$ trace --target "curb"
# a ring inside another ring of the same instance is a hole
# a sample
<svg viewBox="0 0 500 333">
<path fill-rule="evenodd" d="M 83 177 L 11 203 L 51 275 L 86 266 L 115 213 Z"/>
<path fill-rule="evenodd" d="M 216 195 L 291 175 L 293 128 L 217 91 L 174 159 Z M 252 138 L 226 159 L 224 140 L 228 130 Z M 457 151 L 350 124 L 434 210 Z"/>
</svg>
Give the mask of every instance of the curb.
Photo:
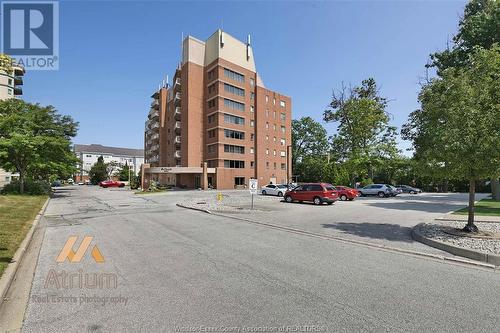
<svg viewBox="0 0 500 333">
<path fill-rule="evenodd" d="M 16 251 L 11 261 L 8 265 L 0 279 L 0 304 L 2 304 L 7 293 L 14 279 L 17 272 L 19 266 L 23 258 L 24 254 L 29 246 L 33 237 L 34 231 L 38 224 L 40 219 L 44 213 L 50 199 L 50 196 L 45 202 L 33 221 L 32 225 L 30 229 Z"/>
<path fill-rule="evenodd" d="M 500 264 L 500 255 L 496 255 L 452 245 L 439 240 L 435 240 L 425 236 L 420 232 L 420 228 L 426 224 L 421 222 L 412 229 L 412 238 L 417 241 L 427 245 L 450 253 L 458 256 L 482 262 L 487 263 L 488 266 L 492 266 L 496 269 Z M 460 261 L 460 259 L 456 258 L 449 258 L 455 261 Z"/>
<path fill-rule="evenodd" d="M 454 217 L 444 216 L 446 217 L 441 217 L 435 218 L 435 220 L 442 221 L 450 221 L 467 222 L 467 219 L 453 218 Z M 483 220 L 475 218 L 474 221 L 474 222 L 485 223 L 500 223 L 500 219 Z"/>
<path fill-rule="evenodd" d="M 298 234 L 329 240 L 336 240 L 345 243 L 355 244 L 378 249 L 384 251 L 402 253 L 410 255 L 432 259 L 440 261 L 449 262 L 472 265 L 477 267 L 490 269 L 496 271 L 497 267 L 491 264 L 480 262 L 476 262 L 465 259 L 447 257 L 440 255 L 417 251 L 404 249 L 368 242 L 330 235 L 315 233 L 293 228 L 269 223 L 261 222 L 237 216 L 213 212 L 205 209 L 190 207 L 180 204 L 175 204 L 179 207 L 207 213 L 213 215 L 225 217 L 263 226 L 270 227 L 274 229 L 282 230 Z"/>
</svg>

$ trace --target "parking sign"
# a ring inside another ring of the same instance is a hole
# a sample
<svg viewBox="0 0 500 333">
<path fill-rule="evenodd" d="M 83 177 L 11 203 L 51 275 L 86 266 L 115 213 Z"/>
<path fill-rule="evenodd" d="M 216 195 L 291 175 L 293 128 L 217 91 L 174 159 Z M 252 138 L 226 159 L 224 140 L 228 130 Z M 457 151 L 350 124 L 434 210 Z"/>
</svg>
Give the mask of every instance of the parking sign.
<svg viewBox="0 0 500 333">
<path fill-rule="evenodd" d="M 256 179 L 250 179 L 249 182 L 249 190 L 251 194 L 257 194 L 258 188 L 258 180 Z"/>
</svg>

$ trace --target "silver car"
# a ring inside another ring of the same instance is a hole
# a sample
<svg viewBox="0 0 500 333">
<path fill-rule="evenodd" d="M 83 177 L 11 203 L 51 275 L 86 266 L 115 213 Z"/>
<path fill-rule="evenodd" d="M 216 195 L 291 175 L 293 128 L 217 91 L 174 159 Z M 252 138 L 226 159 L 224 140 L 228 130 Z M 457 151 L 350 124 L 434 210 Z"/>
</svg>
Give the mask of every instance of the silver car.
<svg viewBox="0 0 500 333">
<path fill-rule="evenodd" d="M 263 195 L 276 195 L 282 197 L 287 190 L 288 189 L 286 185 L 279 185 L 273 184 L 269 184 L 265 186 L 261 189 L 262 196 Z"/>
<path fill-rule="evenodd" d="M 374 195 L 381 197 L 385 197 L 392 196 L 393 194 L 393 190 L 388 186 L 384 184 L 371 184 L 357 190 L 360 192 L 361 196 L 365 196 Z"/>
</svg>

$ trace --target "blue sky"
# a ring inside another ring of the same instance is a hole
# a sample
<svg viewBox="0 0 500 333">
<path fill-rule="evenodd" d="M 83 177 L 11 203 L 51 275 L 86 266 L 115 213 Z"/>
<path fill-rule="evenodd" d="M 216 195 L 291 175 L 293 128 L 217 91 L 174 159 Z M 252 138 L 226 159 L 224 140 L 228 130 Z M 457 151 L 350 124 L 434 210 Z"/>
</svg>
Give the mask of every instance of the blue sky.
<svg viewBox="0 0 500 333">
<path fill-rule="evenodd" d="M 119 1 L 60 1 L 60 69 L 56 71 L 31 71 L 25 75 L 24 100 L 54 105 L 61 113 L 70 115 L 80 122 L 80 129 L 74 143 L 96 143 L 121 147 L 142 148 L 144 122 L 149 109 L 150 95 L 166 75 L 171 75 L 180 57 L 181 36 L 188 34 L 204 40 L 223 24 L 223 30 L 242 40 L 251 33 L 257 68 L 267 87 L 292 97 L 293 117 L 310 116 L 322 122 L 322 114 L 331 99 L 332 89 L 338 89 L 342 81 L 358 85 L 363 78 L 373 77 L 380 86 L 382 95 L 391 100 L 388 110 L 393 116 L 392 123 L 400 128 L 409 113 L 418 107 L 419 78 L 424 75 L 429 53 L 442 49 L 455 32 L 466 1 L 378 2 L 296 1 L 223 2 Z M 335 125 L 324 124 L 331 134 L 335 131 Z M 409 145 L 401 142 L 400 147 L 405 149 Z"/>
</svg>

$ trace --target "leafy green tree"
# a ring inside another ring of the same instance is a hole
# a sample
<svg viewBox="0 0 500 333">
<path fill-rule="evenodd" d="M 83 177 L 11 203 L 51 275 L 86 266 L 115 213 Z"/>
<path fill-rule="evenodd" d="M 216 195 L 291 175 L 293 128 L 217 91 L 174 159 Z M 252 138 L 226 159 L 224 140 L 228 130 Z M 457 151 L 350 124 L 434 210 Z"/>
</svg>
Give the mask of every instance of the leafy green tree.
<svg viewBox="0 0 500 333">
<path fill-rule="evenodd" d="M 327 132 L 321 124 L 310 117 L 303 117 L 297 120 L 292 120 L 292 164 L 294 168 L 300 162 L 306 157 L 311 156 L 317 156 L 322 157 L 328 154 L 328 143 Z"/>
<path fill-rule="evenodd" d="M 42 106 L 25 102 L 17 99 L 11 99 L 0 102 L 0 167 L 6 170 L 19 173 L 20 193 L 24 193 L 24 186 L 26 178 L 49 180 L 52 175 L 68 176 L 76 170 L 77 159 L 71 148 L 71 138 L 76 135 L 78 125 L 71 117 L 61 115 L 51 106 Z"/>
<path fill-rule="evenodd" d="M 468 60 L 470 66 L 461 68 L 451 67 L 442 71 L 439 77 L 432 80 L 422 88 L 419 98 L 422 108 L 411 113 L 408 122 L 403 126 L 402 134 L 404 138 L 412 141 L 415 149 L 415 158 L 422 164 L 429 166 L 436 166 L 454 178 L 469 180 L 469 207 L 468 222 L 463 231 L 476 232 L 478 227 L 474 224 L 474 206 L 476 181 L 494 174 L 499 174 L 500 168 L 500 47 L 494 44 L 490 50 L 476 48 Z"/>
<path fill-rule="evenodd" d="M 128 163 L 126 163 L 120 170 L 118 174 L 120 182 L 121 181 L 129 181 L 129 178 L 131 178 L 133 174 L 130 167 L 129 168 Z"/>
<path fill-rule="evenodd" d="M 104 162 L 103 156 L 99 156 L 97 161 L 91 168 L 89 172 L 89 174 L 90 182 L 95 185 L 104 180 L 108 179 L 108 175 L 107 166 Z"/>
<path fill-rule="evenodd" d="M 464 15 L 460 20 L 458 33 L 453 37 L 452 46 L 443 51 L 430 54 L 431 61 L 428 67 L 436 67 L 439 74 L 446 69 L 452 67 L 466 67 L 470 65 L 470 55 L 477 46 L 490 50 L 494 43 L 500 43 L 500 1 L 494 0 L 472 0 L 465 6 Z"/>
<path fill-rule="evenodd" d="M 396 128 L 389 125 L 389 116 L 386 110 L 387 100 L 380 96 L 374 79 L 370 78 L 362 81 L 361 86 L 347 88 L 343 86 L 339 92 L 334 92 L 329 108 L 325 110 L 323 116 L 325 121 L 337 123 L 337 133 L 331 137 L 331 146 L 336 158 L 344 164 L 351 174 L 351 183 L 353 187 L 357 176 L 365 175 L 373 179 L 374 169 L 398 153 L 396 146 Z"/>
</svg>

